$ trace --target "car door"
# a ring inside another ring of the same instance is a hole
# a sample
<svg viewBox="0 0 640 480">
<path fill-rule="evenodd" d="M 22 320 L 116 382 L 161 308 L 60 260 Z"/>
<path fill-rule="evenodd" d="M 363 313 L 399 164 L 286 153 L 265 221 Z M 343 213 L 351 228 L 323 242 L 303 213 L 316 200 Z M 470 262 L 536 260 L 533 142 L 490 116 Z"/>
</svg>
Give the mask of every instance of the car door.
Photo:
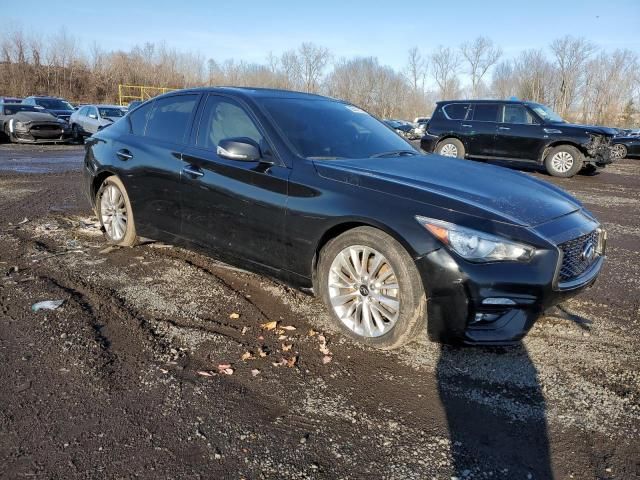
<svg viewBox="0 0 640 480">
<path fill-rule="evenodd" d="M 495 141 L 495 155 L 499 157 L 510 158 L 521 160 L 536 160 L 540 157 L 541 151 L 545 143 L 545 134 L 543 126 L 525 106 L 518 104 L 505 104 L 500 107 L 499 118 Z"/>
<path fill-rule="evenodd" d="M 83 118 L 83 127 L 86 132 L 90 134 L 95 134 L 98 130 L 99 120 L 97 108 L 94 106 L 89 106 L 86 114 Z"/>
<path fill-rule="evenodd" d="M 247 106 L 232 97 L 218 94 L 209 94 L 204 104 L 198 130 L 183 155 L 185 166 L 181 174 L 182 184 L 182 236 L 223 256 L 228 256 L 275 269 L 283 268 L 285 247 L 284 228 L 289 172 L 289 168 L 276 157 L 265 134 L 256 117 Z M 243 137 L 251 139 L 260 145 L 262 161 L 246 161 L 223 158 L 217 154 L 217 146 L 222 139 Z"/>
<path fill-rule="evenodd" d="M 464 132 L 467 139 L 467 154 L 471 156 L 484 157 L 491 157 L 495 156 L 495 138 L 497 126 L 498 114 L 500 105 L 498 103 L 474 102 L 465 120 L 461 122 L 461 130 Z"/>
<path fill-rule="evenodd" d="M 185 93 L 161 97 L 143 106 L 128 117 L 131 132 L 127 135 L 118 136 L 114 143 L 115 162 L 121 172 L 121 176 L 129 193 L 137 229 L 142 236 L 158 239 L 172 238 L 179 236 L 181 219 L 180 204 L 180 175 L 184 165 L 181 159 L 185 141 L 191 131 L 193 118 L 201 95 L 196 93 Z"/>
</svg>

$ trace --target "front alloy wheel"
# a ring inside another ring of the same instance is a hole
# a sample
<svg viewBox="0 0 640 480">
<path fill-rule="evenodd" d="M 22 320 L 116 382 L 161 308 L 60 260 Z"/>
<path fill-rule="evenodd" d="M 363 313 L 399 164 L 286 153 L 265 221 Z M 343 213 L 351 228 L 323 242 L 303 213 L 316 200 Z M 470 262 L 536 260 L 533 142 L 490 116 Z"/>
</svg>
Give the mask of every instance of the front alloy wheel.
<svg viewBox="0 0 640 480">
<path fill-rule="evenodd" d="M 328 242 L 321 250 L 317 267 L 314 285 L 326 305 L 335 324 L 349 337 L 374 347 L 385 349 L 397 348 L 413 340 L 424 328 L 426 320 L 426 295 L 422 280 L 413 259 L 401 244 L 391 236 L 375 228 L 363 226 L 351 229 Z"/>
<path fill-rule="evenodd" d="M 393 328 L 398 318 L 400 308 L 398 280 L 393 269 L 387 260 L 380 252 L 362 245 L 354 245 L 344 249 L 336 256 L 330 268 L 328 288 L 332 306 L 335 313 L 345 326 L 357 335 L 368 337 L 377 337 L 383 335 Z"/>
<path fill-rule="evenodd" d="M 616 159 L 623 159 L 625 158 L 627 154 L 627 150 L 625 146 L 621 144 L 617 144 L 612 147 L 611 152 L 611 156 Z"/>
<path fill-rule="evenodd" d="M 572 177 L 581 170 L 584 164 L 584 156 L 578 149 L 570 145 L 561 145 L 553 148 L 551 150 L 547 155 L 544 162 L 547 172 L 553 176 L 567 178 Z"/>
</svg>

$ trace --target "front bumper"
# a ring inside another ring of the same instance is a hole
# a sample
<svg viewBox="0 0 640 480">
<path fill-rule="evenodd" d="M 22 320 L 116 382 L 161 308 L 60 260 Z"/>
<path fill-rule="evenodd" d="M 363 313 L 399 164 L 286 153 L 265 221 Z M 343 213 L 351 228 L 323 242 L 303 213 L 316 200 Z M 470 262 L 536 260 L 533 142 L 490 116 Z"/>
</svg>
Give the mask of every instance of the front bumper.
<svg viewBox="0 0 640 480">
<path fill-rule="evenodd" d="M 71 137 L 71 133 L 69 129 L 65 127 L 53 128 L 49 126 L 36 125 L 26 129 L 15 129 L 13 132 L 13 140 L 20 143 L 46 143 L 65 142 L 69 141 Z"/>
<path fill-rule="evenodd" d="M 597 165 L 595 166 L 603 167 L 613 162 L 614 158 L 612 151 L 611 139 L 606 139 L 602 137 L 594 137 L 591 141 L 584 146 L 586 151 L 585 162 Z"/>
<path fill-rule="evenodd" d="M 598 256 L 588 270 L 569 282 L 559 283 L 556 277 L 561 256 L 553 250 L 539 251 L 529 263 L 510 263 L 475 264 L 456 258 L 443 247 L 417 259 L 416 263 L 428 296 L 427 317 L 428 335 L 433 340 L 448 343 L 507 345 L 515 343 L 522 339 L 545 310 L 578 294 L 595 283 L 604 261 L 604 256 Z"/>
</svg>

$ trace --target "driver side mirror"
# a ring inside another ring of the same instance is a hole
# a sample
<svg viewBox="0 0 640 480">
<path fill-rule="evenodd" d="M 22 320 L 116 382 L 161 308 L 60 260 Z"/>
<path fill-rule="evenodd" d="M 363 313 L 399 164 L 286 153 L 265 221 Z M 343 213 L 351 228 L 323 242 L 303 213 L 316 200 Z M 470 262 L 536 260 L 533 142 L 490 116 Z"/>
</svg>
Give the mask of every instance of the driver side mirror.
<svg viewBox="0 0 640 480">
<path fill-rule="evenodd" d="M 221 140 L 218 145 L 216 153 L 220 157 L 227 159 L 241 161 L 252 162 L 261 160 L 262 157 L 259 145 L 251 139 L 246 137 L 235 137 Z"/>
<path fill-rule="evenodd" d="M 92 113 L 88 115 L 88 117 L 93 119 L 97 119 L 97 115 Z"/>
</svg>

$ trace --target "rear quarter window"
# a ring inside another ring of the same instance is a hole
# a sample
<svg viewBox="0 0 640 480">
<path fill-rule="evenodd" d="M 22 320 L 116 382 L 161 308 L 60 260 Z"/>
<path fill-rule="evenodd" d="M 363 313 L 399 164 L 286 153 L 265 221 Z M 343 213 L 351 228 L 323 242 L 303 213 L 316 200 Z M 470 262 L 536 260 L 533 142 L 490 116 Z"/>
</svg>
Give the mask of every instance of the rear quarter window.
<svg viewBox="0 0 640 480">
<path fill-rule="evenodd" d="M 442 110 L 447 118 L 453 120 L 461 120 L 465 119 L 468 109 L 469 111 L 470 104 L 458 103 L 453 103 L 455 104 L 450 104 L 443 106 Z"/>
<path fill-rule="evenodd" d="M 131 127 L 131 132 L 135 135 L 144 135 L 146 124 L 152 108 L 154 102 L 150 102 L 133 111 L 129 116 L 129 119 Z"/>
<path fill-rule="evenodd" d="M 193 111 L 195 108 L 198 98 L 198 94 L 188 94 L 168 97 L 159 99 L 154 102 L 154 106 L 148 119 L 145 131 L 145 136 L 174 143 L 182 143 Z"/>
</svg>

